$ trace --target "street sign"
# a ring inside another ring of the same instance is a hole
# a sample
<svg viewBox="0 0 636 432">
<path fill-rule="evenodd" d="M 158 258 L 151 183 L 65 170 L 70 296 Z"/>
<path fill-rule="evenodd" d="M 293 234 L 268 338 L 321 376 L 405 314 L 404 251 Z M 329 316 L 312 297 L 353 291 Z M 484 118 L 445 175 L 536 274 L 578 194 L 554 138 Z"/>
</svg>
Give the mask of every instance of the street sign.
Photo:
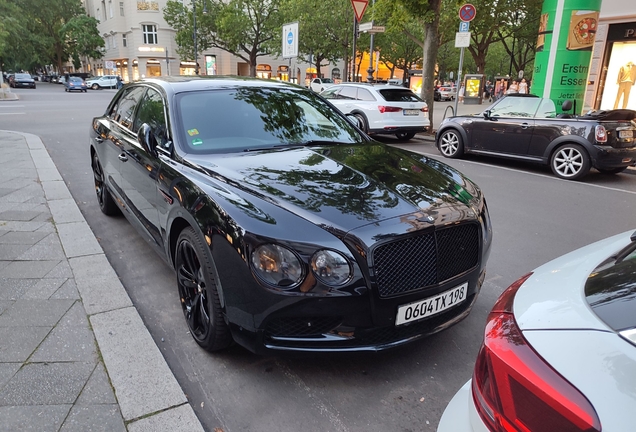
<svg viewBox="0 0 636 432">
<path fill-rule="evenodd" d="M 469 22 L 465 21 L 461 21 L 459 27 L 459 32 L 468 32 L 469 30 Z"/>
<path fill-rule="evenodd" d="M 385 26 L 374 26 L 367 32 L 371 34 L 377 33 L 381 33 L 385 32 Z"/>
<path fill-rule="evenodd" d="M 475 18 L 476 12 L 476 7 L 471 4 L 464 4 L 459 10 L 459 17 L 461 21 L 463 21 L 467 22 L 471 21 Z"/>
<path fill-rule="evenodd" d="M 372 29 L 373 27 L 373 22 L 371 21 L 372 22 L 360 23 L 359 26 L 359 30 L 360 32 L 364 32 Z"/>
<path fill-rule="evenodd" d="M 282 48 L 283 58 L 293 58 L 298 56 L 298 22 L 291 23 L 283 25 L 282 36 Z"/>
<path fill-rule="evenodd" d="M 351 0 L 351 1 L 357 21 L 360 22 L 368 5 L 368 0 Z"/>
<path fill-rule="evenodd" d="M 105 61 L 104 64 L 105 69 L 111 70 L 115 69 L 115 62 L 113 61 Z"/>
<path fill-rule="evenodd" d="M 457 32 L 456 35 L 455 43 L 455 47 L 463 48 L 471 46 L 470 45 L 470 37 L 471 33 L 469 32 Z"/>
</svg>

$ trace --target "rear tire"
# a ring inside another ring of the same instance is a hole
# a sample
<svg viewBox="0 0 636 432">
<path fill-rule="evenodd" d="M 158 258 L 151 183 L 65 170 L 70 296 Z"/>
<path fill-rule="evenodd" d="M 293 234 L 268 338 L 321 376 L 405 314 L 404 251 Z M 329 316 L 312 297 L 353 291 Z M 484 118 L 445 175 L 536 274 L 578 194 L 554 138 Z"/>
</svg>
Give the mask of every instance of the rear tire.
<svg viewBox="0 0 636 432">
<path fill-rule="evenodd" d="M 111 195 L 105 182 L 105 175 L 96 152 L 93 156 L 92 166 L 94 174 L 95 189 L 100 209 L 105 215 L 114 216 L 120 213 L 119 208 Z"/>
<path fill-rule="evenodd" d="M 446 129 L 440 136 L 437 143 L 437 146 L 442 155 L 449 158 L 459 158 L 463 156 L 464 149 L 463 142 L 462 138 L 459 132 L 455 129 Z"/>
<path fill-rule="evenodd" d="M 217 287 L 218 278 L 214 264 L 206 251 L 207 246 L 191 227 L 187 227 L 180 233 L 177 243 L 175 254 L 175 267 L 177 271 L 177 282 L 181 304 L 191 335 L 198 344 L 207 351 L 218 351 L 226 348 L 232 343 L 232 337 L 223 315 Z"/>
<path fill-rule="evenodd" d="M 577 180 L 585 176 L 590 171 L 590 160 L 584 148 L 576 144 L 565 144 L 558 148 L 553 154 L 550 160 L 550 165 L 553 172 L 559 178 L 570 180 Z"/>
</svg>

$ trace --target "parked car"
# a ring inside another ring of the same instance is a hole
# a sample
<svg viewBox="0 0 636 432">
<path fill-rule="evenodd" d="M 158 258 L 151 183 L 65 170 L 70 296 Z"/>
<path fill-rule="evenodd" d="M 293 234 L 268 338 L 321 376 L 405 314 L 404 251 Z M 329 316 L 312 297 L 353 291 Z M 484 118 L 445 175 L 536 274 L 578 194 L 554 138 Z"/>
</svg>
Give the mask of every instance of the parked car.
<svg viewBox="0 0 636 432">
<path fill-rule="evenodd" d="M 315 92 L 319 93 L 335 84 L 334 81 L 329 78 L 315 78 L 311 81 L 310 85 L 310 89 L 314 91 Z"/>
<path fill-rule="evenodd" d="M 103 76 L 96 77 L 86 80 L 87 86 L 92 89 L 95 90 L 106 88 L 117 88 L 117 75 L 105 75 Z"/>
<path fill-rule="evenodd" d="M 87 85 L 82 78 L 78 77 L 70 76 L 69 81 L 64 83 L 66 92 L 77 91 L 83 92 L 87 92 Z"/>
<path fill-rule="evenodd" d="M 430 126 L 427 104 L 411 90 L 400 86 L 389 85 L 373 86 L 369 84 L 357 83 L 344 83 L 332 86 L 320 94 L 344 114 L 352 114 L 357 117 L 363 131 L 369 134 L 391 134 L 402 140 L 409 140 L 414 137 L 416 133 L 426 131 Z"/>
<path fill-rule="evenodd" d="M 16 88 L 24 87 L 36 89 L 36 84 L 34 80 L 29 73 L 16 73 L 11 77 L 9 82 L 11 87 Z"/>
<path fill-rule="evenodd" d="M 552 100 L 529 95 L 506 95 L 494 103 L 481 114 L 451 117 L 441 123 L 436 135 L 436 144 L 443 157 L 457 158 L 469 153 L 515 159 L 549 165 L 555 175 L 561 178 L 573 180 L 579 179 L 586 175 L 592 167 L 603 173 L 616 174 L 636 164 L 636 111 L 626 110 L 601 111 L 579 116 L 564 114 L 557 115 L 555 105 Z M 566 111 L 572 108 L 567 101 L 563 107 Z"/>
<path fill-rule="evenodd" d="M 66 79 L 67 79 L 65 75 L 61 75 L 63 76 L 58 76 L 55 81 L 55 83 L 60 84 L 66 85 Z"/>
<path fill-rule="evenodd" d="M 160 77 L 133 82 L 117 93 L 104 114 L 93 119 L 90 135 L 90 152 L 99 207 L 108 216 L 121 211 L 177 273 L 176 283 L 189 331 L 199 345 L 210 351 L 224 349 L 233 340 L 255 352 L 288 351 L 377 351 L 401 345 L 452 326 L 468 315 L 480 291 L 491 246 L 492 231 L 486 202 L 478 186 L 454 169 L 434 159 L 373 141 L 313 91 L 283 82 L 219 77 Z"/>
<path fill-rule="evenodd" d="M 440 95 L 440 99 L 438 100 L 445 101 L 451 101 L 455 99 L 457 95 L 456 89 L 454 87 L 448 86 L 441 86 L 438 90 Z"/>
<path fill-rule="evenodd" d="M 499 298 L 488 317 L 482 345 L 477 358 L 472 379 L 463 386 L 444 410 L 437 432 L 514 431 L 535 432 L 558 431 L 632 431 L 636 422 L 636 252 L 636 232 L 630 231 L 577 250 L 542 266 L 513 283 Z"/>
</svg>

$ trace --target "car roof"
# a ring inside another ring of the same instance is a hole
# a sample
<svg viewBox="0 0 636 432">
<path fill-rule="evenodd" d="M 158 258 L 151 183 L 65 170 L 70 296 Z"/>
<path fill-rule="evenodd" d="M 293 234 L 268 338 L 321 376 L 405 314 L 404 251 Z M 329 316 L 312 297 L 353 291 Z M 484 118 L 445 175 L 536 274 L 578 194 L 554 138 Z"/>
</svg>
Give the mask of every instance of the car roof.
<svg viewBox="0 0 636 432">
<path fill-rule="evenodd" d="M 152 84 L 161 87 L 168 93 L 176 93 L 190 91 L 244 87 L 275 88 L 305 89 L 303 87 L 282 81 L 236 76 L 230 76 L 217 75 L 213 76 L 166 76 L 147 78 L 135 82 Z"/>
</svg>

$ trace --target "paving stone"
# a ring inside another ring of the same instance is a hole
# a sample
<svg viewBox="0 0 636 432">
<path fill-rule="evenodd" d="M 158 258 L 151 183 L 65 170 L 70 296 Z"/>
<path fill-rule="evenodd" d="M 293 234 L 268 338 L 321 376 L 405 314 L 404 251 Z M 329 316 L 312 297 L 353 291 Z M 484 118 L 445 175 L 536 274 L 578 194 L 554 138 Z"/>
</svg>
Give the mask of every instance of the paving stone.
<svg viewBox="0 0 636 432">
<path fill-rule="evenodd" d="M 16 261 L 10 262 L 7 266 L 0 270 L 0 278 L 23 278 L 27 279 L 34 278 L 38 279 L 42 278 L 54 268 L 60 261 L 58 259 L 53 261 Z"/>
<path fill-rule="evenodd" d="M 38 284 L 38 279 L 12 279 L 2 278 L 0 281 L 0 300 L 9 300 L 16 301 L 22 297 L 27 292 Z"/>
<path fill-rule="evenodd" d="M 196 432 L 198 431 L 203 432 L 204 430 L 190 405 L 186 404 L 156 414 L 128 424 L 128 432 Z"/>
<path fill-rule="evenodd" d="M 66 326 L 89 327 L 89 322 L 85 310 L 82 303 L 80 301 L 76 301 L 66 313 L 59 321 L 58 326 Z"/>
<path fill-rule="evenodd" d="M 59 432 L 126 432 L 126 428 L 117 404 L 112 405 L 102 405 L 74 406 Z"/>
<path fill-rule="evenodd" d="M 72 198 L 72 197 L 68 188 L 64 181 L 46 181 L 42 182 L 42 186 L 45 192 L 45 195 L 48 200 L 54 200 Z M 2 190 L 0 189 L 0 195 Z"/>
<path fill-rule="evenodd" d="M 0 300 L 0 315 L 6 310 L 10 307 L 16 302 L 12 301 L 4 301 Z"/>
<path fill-rule="evenodd" d="M 75 362 L 73 363 L 30 363 L 23 366 L 5 386 L 0 392 L 0 406 L 19 405 L 57 405 L 74 403 L 82 389 L 88 380 L 95 366 L 94 363 Z"/>
<path fill-rule="evenodd" d="M 65 223 L 56 225 L 66 256 L 70 258 L 74 257 L 98 254 L 104 253 L 96 238 L 88 225 L 85 221 L 81 222 Z"/>
<path fill-rule="evenodd" d="M 89 380 L 80 395 L 75 405 L 86 405 L 109 404 L 117 403 L 114 392 L 102 362 L 98 363 Z"/>
<path fill-rule="evenodd" d="M 44 226 L 48 224 L 50 228 L 48 232 L 54 232 L 54 227 L 50 221 L 46 222 L 38 221 L 34 222 L 14 221 L 7 221 L 0 219 L 0 227 L 7 230 L 14 231 L 25 231 L 30 232 L 41 231 Z"/>
<path fill-rule="evenodd" d="M 57 432 L 68 414 L 73 405 L 29 406 L 10 406 L 0 407 L 0 432 Z"/>
<path fill-rule="evenodd" d="M 68 279 L 49 299 L 68 299 L 79 300 L 80 298 L 79 292 L 76 285 L 75 281 L 72 279 Z"/>
<path fill-rule="evenodd" d="M 0 188 L 0 197 L 2 197 L 8 194 L 13 192 L 14 190 L 15 189 L 5 188 Z"/>
<path fill-rule="evenodd" d="M 48 273 L 43 277 L 48 278 L 72 278 L 73 274 L 67 260 L 62 261 L 56 266 Z"/>
<path fill-rule="evenodd" d="M 50 233 L 42 240 L 17 257 L 17 260 L 39 261 L 40 260 L 62 260 L 66 258 L 57 234 L 53 233 Z M 41 235 L 46 233 L 37 233 Z"/>
<path fill-rule="evenodd" d="M 84 362 L 96 364 L 98 360 L 97 355 L 96 344 L 91 329 L 86 325 L 85 327 L 68 325 L 59 325 L 51 331 L 40 345 L 37 350 L 29 360 L 31 362 Z"/>
<path fill-rule="evenodd" d="M 188 402 L 184 394 L 154 341 L 147 330 L 135 308 L 131 307 L 90 316 L 90 321 L 119 403 L 124 419 L 130 420 Z"/>
<path fill-rule="evenodd" d="M 5 362 L 25 362 L 44 339 L 50 331 L 52 327 L 0 327 L 0 355 L 0 363 Z"/>
<path fill-rule="evenodd" d="M 32 287 L 27 290 L 21 297 L 23 300 L 30 299 L 48 300 L 68 279 L 41 279 Z M 34 281 L 33 279 L 29 279 L 26 281 Z"/>
<path fill-rule="evenodd" d="M 0 260 L 7 260 L 12 261 L 17 259 L 21 255 L 31 248 L 33 246 L 26 244 L 4 244 L 0 241 Z M 0 236 L 0 240 L 2 239 Z"/>
<path fill-rule="evenodd" d="M 39 300 L 30 299 L 26 300 L 19 300 L 14 303 L 12 307 L 0 315 L 0 327 L 14 327 L 33 326 L 50 327 L 55 326 L 70 308 L 74 302 L 73 300 Z"/>
<path fill-rule="evenodd" d="M 67 199 L 63 199 L 51 201 L 48 204 L 52 215 L 56 223 L 57 224 L 75 222 L 83 222 L 85 220 L 76 203 L 71 197 Z"/>
<path fill-rule="evenodd" d="M 58 168 L 46 168 L 44 169 L 38 169 L 37 171 L 40 181 L 49 181 L 62 180 L 62 178 L 57 169 Z"/>
<path fill-rule="evenodd" d="M 8 382 L 15 373 L 19 370 L 23 363 L 0 363 L 0 389 Z"/>
<path fill-rule="evenodd" d="M 0 237 L 0 244 L 4 244 L 17 245 L 21 244 L 24 245 L 34 245 L 41 241 L 45 238 L 51 234 L 39 232 L 10 232 L 4 236 Z"/>
</svg>

